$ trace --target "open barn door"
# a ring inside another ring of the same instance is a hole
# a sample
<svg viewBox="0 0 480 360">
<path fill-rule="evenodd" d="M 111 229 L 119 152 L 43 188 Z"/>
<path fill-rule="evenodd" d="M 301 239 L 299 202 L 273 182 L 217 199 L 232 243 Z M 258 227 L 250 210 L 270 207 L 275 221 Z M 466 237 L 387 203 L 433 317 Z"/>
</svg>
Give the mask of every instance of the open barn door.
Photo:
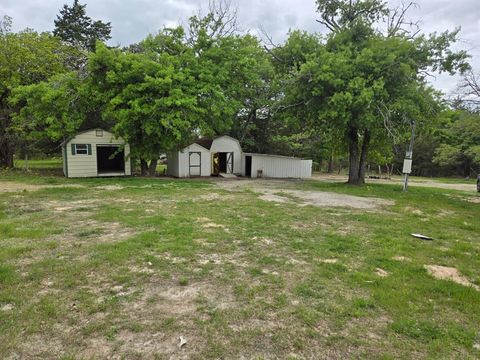
<svg viewBox="0 0 480 360">
<path fill-rule="evenodd" d="M 217 176 L 221 174 L 233 174 L 234 158 L 234 152 L 217 152 L 212 155 L 212 165 L 213 170 L 212 174 Z"/>
<path fill-rule="evenodd" d="M 226 173 L 231 174 L 233 174 L 233 152 L 229 152 L 231 153 L 227 153 L 226 164 Z"/>
</svg>

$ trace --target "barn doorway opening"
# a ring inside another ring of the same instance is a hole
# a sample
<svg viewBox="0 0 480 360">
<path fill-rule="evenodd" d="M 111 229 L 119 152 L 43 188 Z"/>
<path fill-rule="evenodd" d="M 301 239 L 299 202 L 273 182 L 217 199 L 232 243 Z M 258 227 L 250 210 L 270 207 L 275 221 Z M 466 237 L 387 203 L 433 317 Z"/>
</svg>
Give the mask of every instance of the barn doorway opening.
<svg viewBox="0 0 480 360">
<path fill-rule="evenodd" d="M 233 174 L 233 152 L 218 152 L 213 154 L 213 175 L 219 175 L 220 173 Z"/>
<path fill-rule="evenodd" d="M 116 174 L 125 172 L 125 157 L 124 150 L 118 146 L 104 145 L 97 145 L 96 149 L 97 163 L 97 170 L 98 174 L 110 174 L 108 173 Z"/>
<path fill-rule="evenodd" d="M 252 156 L 245 156 L 245 176 L 247 177 L 251 177 L 252 167 Z"/>
</svg>

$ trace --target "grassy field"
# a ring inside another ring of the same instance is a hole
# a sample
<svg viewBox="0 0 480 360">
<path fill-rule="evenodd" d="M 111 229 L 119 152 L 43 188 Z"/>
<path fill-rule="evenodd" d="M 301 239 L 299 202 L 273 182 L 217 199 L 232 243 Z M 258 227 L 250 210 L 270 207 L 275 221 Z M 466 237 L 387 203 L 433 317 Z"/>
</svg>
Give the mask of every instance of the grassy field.
<svg viewBox="0 0 480 360">
<path fill-rule="evenodd" d="M 304 181 L 207 181 L 158 178 L 93 179 L 77 180 L 8 172 L 0 175 L 0 351 L 4 358 L 170 358 L 243 358 L 247 359 L 300 358 L 367 358 L 371 359 L 422 358 L 478 358 L 480 354 L 480 197 L 472 192 L 413 186 L 405 195 L 397 185 L 373 184 L 356 189 L 338 182 Z M 426 267 L 434 265 L 444 266 L 457 282 L 435 278 Z M 410 236 L 411 232 L 432 236 L 434 241 L 423 241 Z M 179 346 L 181 336 L 187 344 Z"/>
<path fill-rule="evenodd" d="M 61 170 L 62 166 L 62 158 L 60 157 L 61 158 L 56 158 L 40 160 L 32 160 L 26 161 L 22 159 L 15 160 L 15 167 L 19 169 L 24 169 L 28 163 L 28 168 L 31 169 L 56 169 Z"/>
</svg>

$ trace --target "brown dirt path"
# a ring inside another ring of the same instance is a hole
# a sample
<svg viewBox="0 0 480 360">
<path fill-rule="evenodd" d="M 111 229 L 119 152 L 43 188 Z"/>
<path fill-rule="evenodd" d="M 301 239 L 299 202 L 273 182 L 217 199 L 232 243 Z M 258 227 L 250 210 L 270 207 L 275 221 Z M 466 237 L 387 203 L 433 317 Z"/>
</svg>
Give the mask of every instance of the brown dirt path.
<svg viewBox="0 0 480 360">
<path fill-rule="evenodd" d="M 409 186 L 429 187 L 446 189 L 449 190 L 455 190 L 476 192 L 476 184 L 458 183 L 445 183 L 432 179 L 419 178 L 411 177 L 409 181 Z M 342 175 L 314 174 L 311 179 L 322 181 L 329 182 L 347 182 L 347 177 Z M 398 184 L 400 187 L 402 184 L 402 178 L 398 176 L 395 176 L 390 179 L 366 179 L 366 182 L 374 184 L 376 183 L 387 184 Z"/>
</svg>

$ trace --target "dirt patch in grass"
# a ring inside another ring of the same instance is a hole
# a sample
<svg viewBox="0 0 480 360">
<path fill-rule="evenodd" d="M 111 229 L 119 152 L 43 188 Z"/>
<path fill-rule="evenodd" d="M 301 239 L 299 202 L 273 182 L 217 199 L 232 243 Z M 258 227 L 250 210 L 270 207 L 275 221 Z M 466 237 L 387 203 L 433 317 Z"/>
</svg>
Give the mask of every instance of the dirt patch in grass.
<svg viewBox="0 0 480 360">
<path fill-rule="evenodd" d="M 444 280 L 449 280 L 462 285 L 472 287 L 480 292 L 480 287 L 470 282 L 467 278 L 460 274 L 460 272 L 455 268 L 437 265 L 424 265 L 430 275 L 437 279 Z"/>
<path fill-rule="evenodd" d="M 215 192 L 209 192 L 211 193 L 203 194 L 198 196 L 197 199 L 201 201 L 208 201 L 221 200 L 222 198 L 220 194 Z"/>
<path fill-rule="evenodd" d="M 121 312 L 129 322 L 125 322 L 126 329 L 121 329 L 115 337 L 115 342 L 104 344 L 110 347 L 110 351 L 121 357 L 132 352 L 141 354 L 142 358 L 153 358 L 157 355 L 164 355 L 171 359 L 191 358 L 195 352 L 204 348 L 205 344 L 193 323 L 195 319 L 204 318 L 203 312 L 205 307 L 208 311 L 219 310 L 225 310 L 235 305 L 234 298 L 230 289 L 225 288 L 219 289 L 218 285 L 207 282 L 194 282 L 182 285 L 178 282 L 164 282 L 155 280 L 152 276 L 152 282 L 148 282 L 140 291 L 140 295 L 129 302 L 125 302 Z M 131 323 L 141 324 L 144 330 L 140 333 L 130 331 L 128 328 Z M 180 335 L 188 342 L 183 347 L 179 346 Z M 166 322 L 172 322 L 172 326 L 162 326 L 161 331 L 157 324 Z M 102 355 L 91 348 L 91 356 L 96 357 Z M 177 324 L 182 324 L 180 329 Z"/>
<path fill-rule="evenodd" d="M 14 192 L 31 191 L 36 191 L 49 188 L 83 188 L 84 186 L 77 184 L 50 185 L 38 185 L 21 183 L 13 182 L 5 182 L 1 181 L 0 184 L 0 193 Z"/>
<path fill-rule="evenodd" d="M 291 200 L 286 197 L 281 196 L 270 193 L 266 193 L 266 194 L 259 196 L 260 199 L 265 201 L 281 203 L 285 203 L 290 201 Z"/>
<path fill-rule="evenodd" d="M 419 215 L 423 215 L 424 213 L 419 209 L 412 207 L 408 206 L 404 208 L 404 212 L 408 214 Z"/>
<path fill-rule="evenodd" d="M 112 242 L 116 242 L 128 239 L 130 237 L 136 234 L 137 232 L 130 228 L 126 228 L 119 223 L 114 222 L 112 223 L 98 223 L 98 229 L 100 229 L 100 233 L 97 237 L 95 235 L 96 243 Z"/>
<path fill-rule="evenodd" d="M 244 253 L 241 251 L 233 251 L 235 252 L 222 254 L 214 253 L 202 254 L 198 254 L 197 259 L 198 264 L 203 266 L 208 264 L 215 265 L 219 265 L 230 264 L 235 266 L 239 268 L 244 268 L 248 267 L 248 262 L 243 259 Z"/>
<path fill-rule="evenodd" d="M 104 185 L 102 186 L 98 186 L 94 187 L 94 189 L 99 190 L 103 190 L 112 191 L 121 190 L 125 188 L 124 186 L 118 185 Z"/>
<path fill-rule="evenodd" d="M 205 282 L 199 282 L 197 283 L 190 283 L 186 285 L 174 284 L 154 284 L 154 286 L 150 286 L 146 289 L 144 299 L 153 304 L 154 308 L 167 315 L 172 316 L 180 314 L 195 313 L 197 308 L 202 302 L 206 302 L 210 308 L 225 309 L 231 306 L 234 302 L 232 293 L 227 289 L 220 290 L 216 285 Z"/>
<path fill-rule="evenodd" d="M 259 198 L 265 201 L 280 203 L 296 203 L 300 206 L 306 206 L 310 205 L 320 207 L 342 207 L 354 209 L 371 210 L 375 210 L 385 206 L 389 206 L 394 205 L 394 201 L 384 199 L 368 197 L 362 197 L 322 191 L 307 191 L 290 189 L 301 180 L 287 180 L 257 179 L 259 180 L 239 181 L 220 181 L 215 184 L 224 190 L 235 191 L 250 190 L 260 194 Z"/>
<path fill-rule="evenodd" d="M 380 277 L 386 277 L 390 274 L 388 272 L 383 269 L 379 268 L 376 268 L 375 273 Z"/>
<path fill-rule="evenodd" d="M 127 330 L 121 330 L 116 337 L 116 341 L 118 344 L 118 349 L 117 353 L 123 354 L 127 354 L 133 357 L 136 354 L 141 355 L 141 358 L 157 358 L 161 355 L 170 359 L 180 359 L 185 358 L 186 349 L 182 349 L 178 346 L 179 340 L 176 336 L 166 335 L 161 332 L 157 332 L 153 333 L 145 332 L 138 333 Z M 126 356 L 127 359 L 130 356 Z"/>
<path fill-rule="evenodd" d="M 292 190 L 282 190 L 282 193 L 286 194 L 300 201 L 299 206 L 334 207 L 341 207 L 366 210 L 375 210 L 384 206 L 390 206 L 394 204 L 393 201 L 377 198 L 370 198 L 327 192 L 293 190 Z M 263 193 L 259 198 L 266 201 L 280 202 L 284 203 L 291 202 L 289 198 L 282 196 L 278 196 L 268 189 L 256 189 L 254 190 Z"/>
<path fill-rule="evenodd" d="M 290 190 L 285 192 L 302 200 L 304 205 L 311 205 L 321 207 L 343 207 L 359 209 L 368 209 L 373 210 L 383 206 L 389 206 L 394 205 L 393 201 L 377 198 L 373 198 L 361 197 L 349 195 L 326 192 L 305 191 L 295 190 Z"/>
<path fill-rule="evenodd" d="M 120 304 L 114 318 L 104 316 L 104 312 L 90 315 L 77 310 L 70 320 L 75 320 L 75 324 L 62 318 L 55 326 L 54 333 L 37 334 L 27 337 L 17 348 L 12 358 L 58 358 L 67 353 L 75 354 L 75 358 L 104 358 L 117 359 L 141 358 L 152 359 L 156 358 L 189 359 L 207 346 L 203 334 L 199 333 L 194 321 L 209 319 L 207 312 L 217 311 L 226 311 L 235 305 L 233 294 L 230 288 L 219 288 L 218 284 L 206 282 L 196 282 L 181 286 L 178 282 L 162 281 L 152 275 L 147 283 L 138 283 L 129 287 L 101 283 L 103 291 L 98 293 L 102 302 L 107 298 L 115 298 Z M 84 327 L 95 329 L 90 334 L 81 334 Z M 186 340 L 186 344 L 180 348 L 180 336 Z"/>
<path fill-rule="evenodd" d="M 48 210 L 52 210 L 56 212 L 68 212 L 74 210 L 80 210 L 84 211 L 89 210 L 93 210 L 97 208 L 100 201 L 96 199 L 85 199 L 86 200 L 63 201 L 65 200 L 59 201 L 50 201 L 43 203 L 43 207 Z"/>
<path fill-rule="evenodd" d="M 197 218 L 197 222 L 200 222 L 203 229 L 213 229 L 220 228 L 226 231 L 227 232 L 229 232 L 229 230 L 226 226 L 222 224 L 218 224 L 212 221 L 208 218 L 204 217 L 199 217 L 201 218 Z"/>
<path fill-rule="evenodd" d="M 15 309 L 13 308 L 15 308 L 13 304 L 7 304 L 0 307 L 0 311 L 6 312 L 10 312 L 11 311 Z"/>
<path fill-rule="evenodd" d="M 464 196 L 456 194 L 454 194 L 448 193 L 450 194 L 445 194 L 445 196 L 451 199 L 463 201 L 471 203 L 479 204 L 480 202 L 480 195 L 475 194 Z"/>
<path fill-rule="evenodd" d="M 323 259 L 318 261 L 320 261 L 320 262 L 328 264 L 336 264 L 338 261 L 338 259 Z"/>
<path fill-rule="evenodd" d="M 16 261 L 19 266 L 24 268 L 43 259 L 68 257 L 68 258 L 82 261 L 86 261 L 93 253 L 84 251 L 82 249 L 91 245 L 94 246 L 101 243 L 111 243 L 123 241 L 137 234 L 135 230 L 125 227 L 119 223 L 109 223 L 99 222 L 95 220 L 78 220 L 69 224 L 64 233 L 47 237 L 39 241 L 44 242 L 49 242 L 56 245 L 52 249 L 46 248 L 37 248 L 33 250 L 26 256 Z"/>
<path fill-rule="evenodd" d="M 127 228 L 117 222 L 101 222 L 90 218 L 92 212 L 96 210 L 101 203 L 101 199 L 83 199 L 85 200 L 63 201 L 53 201 L 45 202 L 43 206 L 47 210 L 63 214 L 58 218 L 61 223 L 65 223 L 66 229 L 65 233 L 59 237 L 62 242 L 70 241 L 79 242 L 84 242 L 84 238 L 90 238 L 94 237 L 96 243 L 111 242 L 124 240 L 136 233 L 133 229 Z"/>
<path fill-rule="evenodd" d="M 410 262 L 411 260 L 411 259 L 404 256 L 395 256 L 391 259 L 402 262 Z"/>
</svg>

